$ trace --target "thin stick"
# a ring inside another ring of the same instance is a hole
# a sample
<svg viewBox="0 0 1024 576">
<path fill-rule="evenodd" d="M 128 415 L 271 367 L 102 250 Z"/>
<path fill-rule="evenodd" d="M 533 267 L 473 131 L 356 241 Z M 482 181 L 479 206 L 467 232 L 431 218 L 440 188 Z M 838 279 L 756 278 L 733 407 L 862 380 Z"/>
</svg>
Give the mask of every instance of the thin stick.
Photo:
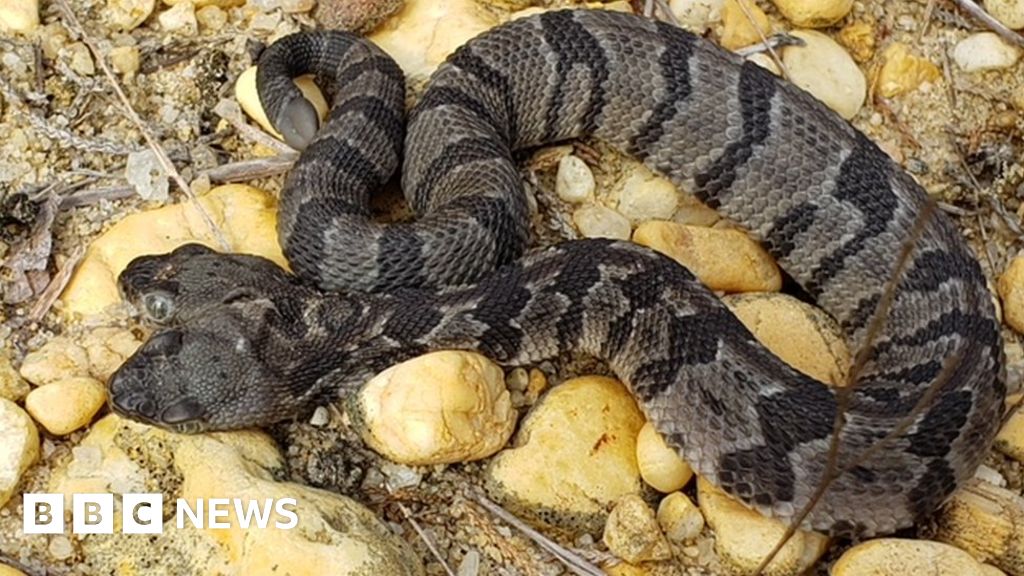
<svg viewBox="0 0 1024 576">
<path fill-rule="evenodd" d="M 214 182 L 237 182 L 272 176 L 286 172 L 291 167 L 298 156 L 295 152 L 271 157 L 239 161 L 214 167 L 200 173 L 207 176 Z"/>
<path fill-rule="evenodd" d="M 177 170 L 162 147 L 151 134 L 133 107 L 109 66 L 104 55 L 95 42 L 86 32 L 65 0 L 57 0 L 56 3 L 73 31 L 80 36 L 83 42 L 87 45 L 122 104 L 125 111 L 141 133 L 158 160 L 166 174 L 168 174 L 196 207 L 202 218 L 224 251 L 230 250 L 230 246 L 222 232 L 209 214 L 197 200 L 196 196 Z"/>
<path fill-rule="evenodd" d="M 761 29 L 749 8 L 746 4 L 746 0 L 737 0 L 737 4 L 741 9 L 751 25 L 757 33 L 772 59 L 779 68 L 783 76 L 787 81 L 791 79 L 788 70 L 782 61 L 780 56 L 771 44 Z"/>
<path fill-rule="evenodd" d="M 573 552 L 564 548 L 535 530 L 497 504 L 488 499 L 484 495 L 474 491 L 471 495 L 472 499 L 498 518 L 516 528 L 542 548 L 552 554 L 560 561 L 573 573 L 579 576 L 605 576 L 605 572 Z"/>
<path fill-rule="evenodd" d="M 980 6 L 972 0 L 954 0 L 955 3 L 963 10 L 981 22 L 991 30 L 1009 42 L 1024 48 L 1024 37 L 1010 29 L 989 14 Z"/>
<path fill-rule="evenodd" d="M 394 501 L 398 508 L 431 553 L 438 561 L 448 576 L 457 576 L 451 568 L 441 554 L 433 540 L 419 525 L 409 510 L 400 502 Z M 389 493 L 392 491 L 388 488 Z"/>
<path fill-rule="evenodd" d="M 70 280 L 72 275 L 85 252 L 84 246 L 78 245 L 68 259 L 40 295 L 31 309 L 28 318 L 34 322 L 41 320 L 51 308 Z"/>
<path fill-rule="evenodd" d="M 295 153 L 296 151 L 285 143 L 250 125 L 244 120 L 240 107 L 236 102 L 222 98 L 213 109 L 214 113 L 231 124 L 237 131 L 239 135 L 255 143 L 260 144 L 281 154 Z"/>
</svg>

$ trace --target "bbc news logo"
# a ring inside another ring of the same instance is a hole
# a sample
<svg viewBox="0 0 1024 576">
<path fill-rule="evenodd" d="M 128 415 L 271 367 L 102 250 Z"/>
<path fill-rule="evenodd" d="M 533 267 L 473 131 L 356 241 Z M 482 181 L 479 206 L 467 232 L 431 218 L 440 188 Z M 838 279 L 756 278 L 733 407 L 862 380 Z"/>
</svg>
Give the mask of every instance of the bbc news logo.
<svg viewBox="0 0 1024 576">
<path fill-rule="evenodd" d="M 221 498 L 198 499 L 193 502 L 179 498 L 175 504 L 175 525 L 179 530 L 189 523 L 198 528 L 223 529 L 232 528 L 232 511 L 237 526 L 246 529 L 252 526 L 262 529 L 272 526 L 279 529 L 291 529 L 297 525 L 296 500 L 292 498 L 270 499 L 235 499 Z M 113 534 L 116 511 L 113 493 L 82 493 L 72 495 L 72 534 Z M 121 532 L 127 534 L 159 534 L 163 532 L 163 495 L 159 493 L 126 493 L 121 496 Z M 61 534 L 65 532 L 64 495 L 47 493 L 25 493 L 23 500 L 23 530 L 25 534 Z"/>
</svg>

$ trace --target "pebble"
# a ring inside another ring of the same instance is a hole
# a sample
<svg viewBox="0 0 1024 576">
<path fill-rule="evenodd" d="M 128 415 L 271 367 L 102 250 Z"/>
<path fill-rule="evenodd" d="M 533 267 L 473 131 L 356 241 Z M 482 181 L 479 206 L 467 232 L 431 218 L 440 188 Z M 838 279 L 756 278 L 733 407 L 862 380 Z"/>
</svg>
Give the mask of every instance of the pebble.
<svg viewBox="0 0 1024 576">
<path fill-rule="evenodd" d="M 5 564 L 0 564 L 0 576 L 27 576 L 23 572 Z"/>
<path fill-rule="evenodd" d="M 968 552 L 975 560 L 996 566 L 1009 574 L 1017 575 L 1024 574 L 1024 498 L 1019 493 L 984 482 L 972 482 L 955 493 L 939 514 L 935 539 Z"/>
<path fill-rule="evenodd" d="M 984 7 L 991 15 L 1011 29 L 1019 29 L 1024 28 L 1024 0 L 984 0 Z"/>
<path fill-rule="evenodd" d="M 89 360 L 87 350 L 67 337 L 54 337 L 39 349 L 26 355 L 22 362 L 20 373 L 23 378 L 35 386 L 40 386 L 71 377 L 89 375 Z"/>
<path fill-rule="evenodd" d="M 573 213 L 572 218 L 581 235 L 586 238 L 607 238 L 624 240 L 630 239 L 631 227 L 629 220 L 617 211 L 599 204 L 588 204 L 576 209 Z"/>
<path fill-rule="evenodd" d="M 704 204 L 692 194 L 684 193 L 679 193 L 679 205 L 676 212 L 672 217 L 672 221 L 680 224 L 704 227 L 710 227 L 721 220 L 721 216 L 718 212 Z"/>
<path fill-rule="evenodd" d="M 639 226 L 633 236 L 633 241 L 652 248 L 669 256 L 686 267 L 712 290 L 730 292 L 767 291 L 775 292 L 781 289 L 782 279 L 778 267 L 767 252 L 744 232 L 732 229 L 715 229 L 684 225 L 672 222 L 650 221 Z"/>
<path fill-rule="evenodd" d="M 34 31 L 39 25 L 39 0 L 9 0 L 0 3 L 0 31 L 4 30 L 17 33 L 26 34 Z"/>
<path fill-rule="evenodd" d="M 83 259 L 62 295 L 65 312 L 72 315 L 94 315 L 121 301 L 115 279 L 133 258 L 144 254 L 166 253 L 185 243 L 197 242 L 216 247 L 217 241 L 200 216 L 194 204 L 189 202 L 161 207 L 130 215 L 113 225 L 90 245 Z M 260 255 L 282 266 L 286 263 L 277 240 L 276 227 L 276 202 L 272 195 L 245 185 L 233 184 L 217 187 L 199 198 L 199 202 L 223 233 L 232 251 Z M 27 374 L 23 364 L 22 376 L 36 384 Z M 88 374 L 87 369 L 77 374 Z"/>
<path fill-rule="evenodd" d="M 971 35 L 957 43 L 953 50 L 953 59 L 960 68 L 967 72 L 975 72 L 1007 68 L 1017 63 L 1021 55 L 1021 50 L 1005 41 L 993 32 L 979 32 Z"/>
<path fill-rule="evenodd" d="M 670 559 L 672 554 L 669 544 L 659 526 L 654 512 L 639 495 L 629 494 L 619 499 L 610 513 L 604 529 L 603 542 L 611 553 L 630 563 L 636 563 Z"/>
<path fill-rule="evenodd" d="M 846 48 L 856 62 L 863 63 L 870 61 L 874 55 L 876 46 L 876 32 L 874 26 L 870 23 L 861 21 L 852 23 L 839 31 L 836 38 L 841 45 Z"/>
<path fill-rule="evenodd" d="M 996 437 L 994 447 L 1004 454 L 1020 462 L 1024 463 L 1024 408 L 1017 408 L 1000 430 Z M 1019 394 L 1015 401 L 1020 403 Z"/>
<path fill-rule="evenodd" d="M 723 301 L 752 334 L 775 355 L 799 371 L 820 381 L 834 385 L 845 384 L 851 360 L 851 356 L 841 331 L 833 319 L 820 309 L 786 294 L 764 294 L 738 294 L 724 296 Z"/>
<path fill-rule="evenodd" d="M 47 491 L 66 494 L 87 492 L 163 492 L 193 503 L 199 498 L 239 498 L 244 506 L 289 498 L 296 502 L 291 508 L 298 517 L 298 529 L 276 529 L 273 524 L 290 520 L 278 513 L 271 513 L 268 528 L 242 528 L 233 511 L 227 516 L 228 529 L 197 529 L 186 519 L 184 528 L 177 528 L 174 521 L 165 522 L 158 547 L 149 539 L 116 531 L 101 538 L 87 538 L 76 541 L 83 557 L 89 559 L 92 572 L 108 574 L 150 574 L 153 566 L 178 566 L 187 557 L 190 572 L 201 574 L 323 574 L 327 565 L 332 575 L 401 574 L 424 576 L 423 566 L 411 548 L 370 510 L 339 494 L 294 483 L 273 480 L 285 476 L 283 458 L 272 438 L 259 431 L 242 431 L 195 435 L 178 435 L 110 415 L 96 422 L 77 447 L 91 451 L 74 450 L 72 460 L 55 465 Z"/>
<path fill-rule="evenodd" d="M 131 330 L 113 327 L 99 327 L 88 333 L 81 341 L 81 345 L 86 349 L 89 365 L 89 373 L 98 380 L 105 381 L 118 369 L 125 359 L 133 354 L 141 346 L 142 342 Z"/>
<path fill-rule="evenodd" d="M 732 572 L 742 574 L 752 574 L 774 548 L 788 530 L 785 523 L 762 515 L 738 502 L 702 478 L 698 476 L 698 499 L 705 518 L 715 534 L 715 549 L 721 561 L 730 567 Z M 764 576 L 794 576 L 802 573 L 814 564 L 827 548 L 828 538 L 822 534 L 798 529 L 763 571 Z"/>
<path fill-rule="evenodd" d="M 254 120 L 267 132 L 282 140 L 284 139 L 272 126 L 264 111 L 256 89 L 256 66 L 251 66 L 240 74 L 235 85 L 235 96 L 241 108 L 248 116 Z M 311 76 L 306 75 L 294 80 L 305 98 L 315 107 L 322 122 L 326 117 L 329 107 L 322 93 Z"/>
<path fill-rule="evenodd" d="M 203 29 L 215 32 L 221 30 L 227 24 L 228 14 L 221 7 L 214 5 L 200 7 L 196 12 L 196 17 L 198 25 Z"/>
<path fill-rule="evenodd" d="M 984 565 L 978 562 L 967 553 L 955 547 L 933 541 L 890 538 L 881 538 L 862 543 L 846 551 L 834 565 L 831 572 L 831 576 L 901 576 L 909 574 L 927 574 L 931 576 L 991 576 Z"/>
<path fill-rule="evenodd" d="M 635 439 L 645 420 L 632 397 L 620 382 L 606 377 L 586 376 L 567 381 L 553 388 L 535 405 L 524 419 L 511 447 L 502 451 L 491 460 L 485 474 L 487 487 L 493 497 L 520 513 L 550 524 L 574 528 L 587 532 L 598 532 L 604 524 L 608 507 L 626 494 L 639 494 L 642 485 L 635 457 Z"/>
<path fill-rule="evenodd" d="M 114 70 L 123 75 L 128 76 L 134 76 L 138 71 L 140 67 L 140 54 L 138 48 L 134 46 L 120 46 L 111 49 L 109 53 L 110 63 Z"/>
<path fill-rule="evenodd" d="M 151 15 L 155 8 L 156 4 L 156 0 L 108 0 L 106 13 L 109 20 L 113 26 L 127 32 L 133 30 L 139 26 Z"/>
<path fill-rule="evenodd" d="M 638 435 L 636 443 L 636 457 L 641 476 L 646 483 L 662 493 L 668 493 L 677 491 L 684 487 L 693 476 L 692 468 L 672 449 L 668 447 L 651 422 L 647 422 L 641 429 Z"/>
<path fill-rule="evenodd" d="M 687 495 L 681 492 L 673 492 L 662 499 L 659 504 L 656 516 L 659 525 L 666 536 L 672 542 L 677 543 L 692 540 L 698 536 L 704 528 L 705 520 L 700 510 L 690 499 Z"/>
<path fill-rule="evenodd" d="M 808 28 L 821 28 L 831 26 L 846 16 L 850 11 L 853 5 L 853 0 L 772 0 L 782 14 L 791 22 L 797 26 Z"/>
<path fill-rule="evenodd" d="M 864 75 L 848 52 L 829 36 L 813 30 L 799 30 L 790 33 L 806 42 L 804 47 L 794 46 L 787 47 L 782 50 L 783 62 L 788 70 L 793 83 L 812 94 L 846 119 L 851 119 L 861 108 L 866 98 L 867 84 Z"/>
<path fill-rule="evenodd" d="M 714 24 L 721 21 L 725 0 L 669 0 L 668 4 L 669 8 L 682 27 L 696 34 L 703 34 Z"/>
<path fill-rule="evenodd" d="M 0 507 L 4 506 L 13 494 L 23 473 L 38 459 L 40 446 L 38 432 L 30 417 L 16 403 L 0 397 L 0 436 L 3 440 L 0 444 Z"/>
<path fill-rule="evenodd" d="M 125 178 L 133 187 L 136 193 L 144 200 L 160 202 L 166 201 L 168 197 L 169 185 L 168 177 L 156 154 L 152 150 L 144 149 L 128 154 L 125 169 Z"/>
<path fill-rule="evenodd" d="M 596 185 L 593 173 L 583 160 L 573 155 L 566 155 L 559 160 L 556 177 L 555 193 L 564 201 L 575 204 L 580 203 L 593 197 Z"/>
<path fill-rule="evenodd" d="M 106 402 L 107 392 L 104 383 L 89 377 L 73 377 L 35 388 L 25 398 L 25 407 L 29 414 L 51 434 L 59 436 L 65 435 L 88 425 L 93 417 Z"/>
<path fill-rule="evenodd" d="M 95 64 L 91 53 L 88 47 L 82 42 L 76 42 L 66 46 L 67 53 L 69 57 L 69 65 L 72 70 L 77 73 L 84 76 L 92 76 L 95 72 Z"/>
<path fill-rule="evenodd" d="M 9 356 L 4 352 L 0 352 L 0 398 L 6 399 L 15 402 L 20 401 L 29 392 L 30 388 L 28 384 L 18 373 L 15 369 Z"/>
<path fill-rule="evenodd" d="M 876 89 L 880 95 L 887 98 L 912 91 L 925 82 L 933 83 L 942 77 L 940 69 L 934 64 L 925 58 L 919 57 L 911 53 L 910 49 L 906 44 L 895 42 L 885 49 L 882 54 L 882 64 L 875 82 Z"/>
<path fill-rule="evenodd" d="M 176 33 L 186 36 L 195 36 L 198 32 L 198 23 L 196 18 L 194 5 L 190 2 L 179 2 L 171 7 L 171 8 L 160 13 L 157 18 L 160 25 L 165 31 Z"/>
<path fill-rule="evenodd" d="M 1006 324 L 1019 333 L 1024 334 L 1024 254 L 1019 254 L 1011 260 L 1009 264 L 998 280 L 996 286 L 997 292 L 1001 300 L 1004 320 Z"/>
<path fill-rule="evenodd" d="M 635 169 L 629 172 L 623 181 L 616 210 L 635 224 L 649 220 L 666 220 L 672 217 L 676 210 L 679 203 L 679 194 L 674 184 L 662 177 L 652 172 L 642 165 L 637 164 Z"/>
<path fill-rule="evenodd" d="M 353 415 L 364 439 L 370 447 L 395 462 L 413 465 L 425 465 L 471 461 L 488 457 L 504 447 L 514 430 L 517 414 L 513 408 L 502 370 L 485 357 L 474 352 L 442 351 L 424 355 L 391 367 L 373 378 L 363 386 L 353 403 Z"/>
<path fill-rule="evenodd" d="M 729 50 L 736 50 L 762 41 L 762 36 L 767 37 L 772 34 L 771 24 L 766 14 L 755 3 L 748 0 L 725 0 L 722 12 L 723 29 L 720 39 L 720 45 Z M 745 2 L 746 11 L 739 5 L 739 1 Z"/>
</svg>

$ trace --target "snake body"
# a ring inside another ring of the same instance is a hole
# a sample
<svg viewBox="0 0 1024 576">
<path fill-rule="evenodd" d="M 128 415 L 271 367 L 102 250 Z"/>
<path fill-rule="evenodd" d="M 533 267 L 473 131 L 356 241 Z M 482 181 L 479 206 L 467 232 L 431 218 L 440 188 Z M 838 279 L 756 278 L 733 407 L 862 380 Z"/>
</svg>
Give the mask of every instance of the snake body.
<svg viewBox="0 0 1024 576">
<path fill-rule="evenodd" d="M 217 254 L 195 245 L 133 262 L 120 278 L 125 294 L 169 326 L 140 349 L 110 381 L 114 408 L 135 418 L 183 431 L 262 425 L 299 415 L 396 362 L 434 349 L 477 349 L 505 366 L 531 364 L 569 352 L 589 353 L 607 361 L 665 440 L 708 480 L 763 513 L 791 520 L 814 498 L 836 441 L 839 474 L 807 516 L 804 526 L 841 535 L 893 532 L 928 515 L 975 472 L 996 431 L 1003 408 L 1002 348 L 991 295 L 976 259 L 946 216 L 928 210 L 926 193 L 873 143 L 805 92 L 677 27 L 625 14 L 601 11 L 552 11 L 500 25 L 465 44 L 439 68 L 410 117 L 403 144 L 404 83 L 399 68 L 374 44 L 337 31 L 293 35 L 269 47 L 261 60 L 258 85 L 269 118 L 303 153 L 286 180 L 281 206 L 279 238 L 299 280 L 258 257 Z M 687 270 L 665 257 L 626 241 L 570 241 L 519 259 L 528 241 L 528 209 L 513 150 L 580 136 L 595 136 L 634 156 L 747 229 L 840 325 L 854 348 L 865 346 L 853 390 L 840 401 L 839 393 L 799 373 L 768 352 Z M 417 221 L 385 225 L 371 222 L 368 199 L 398 165 L 404 150 L 403 188 Z M 330 116 L 321 128 L 290 78 L 314 72 L 333 100 Z M 325 296 L 309 284 L 337 292 Z"/>
</svg>

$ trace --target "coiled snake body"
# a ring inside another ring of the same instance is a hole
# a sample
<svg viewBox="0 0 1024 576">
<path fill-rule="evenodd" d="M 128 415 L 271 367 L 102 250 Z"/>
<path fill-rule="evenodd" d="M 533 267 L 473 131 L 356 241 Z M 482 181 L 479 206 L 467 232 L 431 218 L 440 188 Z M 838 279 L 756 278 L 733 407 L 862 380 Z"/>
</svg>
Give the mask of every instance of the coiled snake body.
<svg viewBox="0 0 1024 576">
<path fill-rule="evenodd" d="M 888 533 L 926 516 L 974 472 L 994 436 L 1003 409 L 1002 350 L 993 304 L 980 267 L 949 220 L 927 210 L 924 191 L 869 140 L 804 92 L 678 28 L 629 15 L 602 11 L 555 11 L 513 21 L 469 41 L 438 70 L 411 116 L 404 146 L 403 188 L 419 220 L 386 226 L 369 221 L 368 195 L 386 181 L 402 157 L 404 78 L 395 63 L 371 43 L 338 32 L 292 35 L 270 47 L 261 60 L 258 84 L 267 113 L 290 142 L 306 149 L 284 184 L 279 225 L 282 246 L 300 281 L 258 257 L 217 254 L 196 245 L 136 261 L 121 275 L 122 290 L 165 325 L 111 380 L 112 404 L 123 414 L 184 432 L 261 425 L 300 415 L 394 363 L 432 349 L 477 349 L 505 366 L 530 364 L 574 350 L 602 357 L 629 388 L 660 434 L 704 477 L 761 512 L 790 520 L 809 501 L 824 474 L 838 410 L 836 392 L 790 368 L 770 353 L 685 268 L 645 248 L 625 242 L 590 240 L 568 242 L 517 260 L 528 241 L 528 209 L 512 150 L 590 134 L 617 146 L 750 230 L 799 284 L 840 323 L 854 348 L 863 345 L 880 301 L 886 311 L 843 412 L 838 444 L 839 476 L 812 510 L 804 525 L 838 534 Z M 290 78 L 312 71 L 334 100 L 330 117 L 318 132 L 316 118 Z M 909 240 L 914 242 L 889 302 L 885 289 Z M 308 284 L 340 292 L 324 296 Z"/>
</svg>

